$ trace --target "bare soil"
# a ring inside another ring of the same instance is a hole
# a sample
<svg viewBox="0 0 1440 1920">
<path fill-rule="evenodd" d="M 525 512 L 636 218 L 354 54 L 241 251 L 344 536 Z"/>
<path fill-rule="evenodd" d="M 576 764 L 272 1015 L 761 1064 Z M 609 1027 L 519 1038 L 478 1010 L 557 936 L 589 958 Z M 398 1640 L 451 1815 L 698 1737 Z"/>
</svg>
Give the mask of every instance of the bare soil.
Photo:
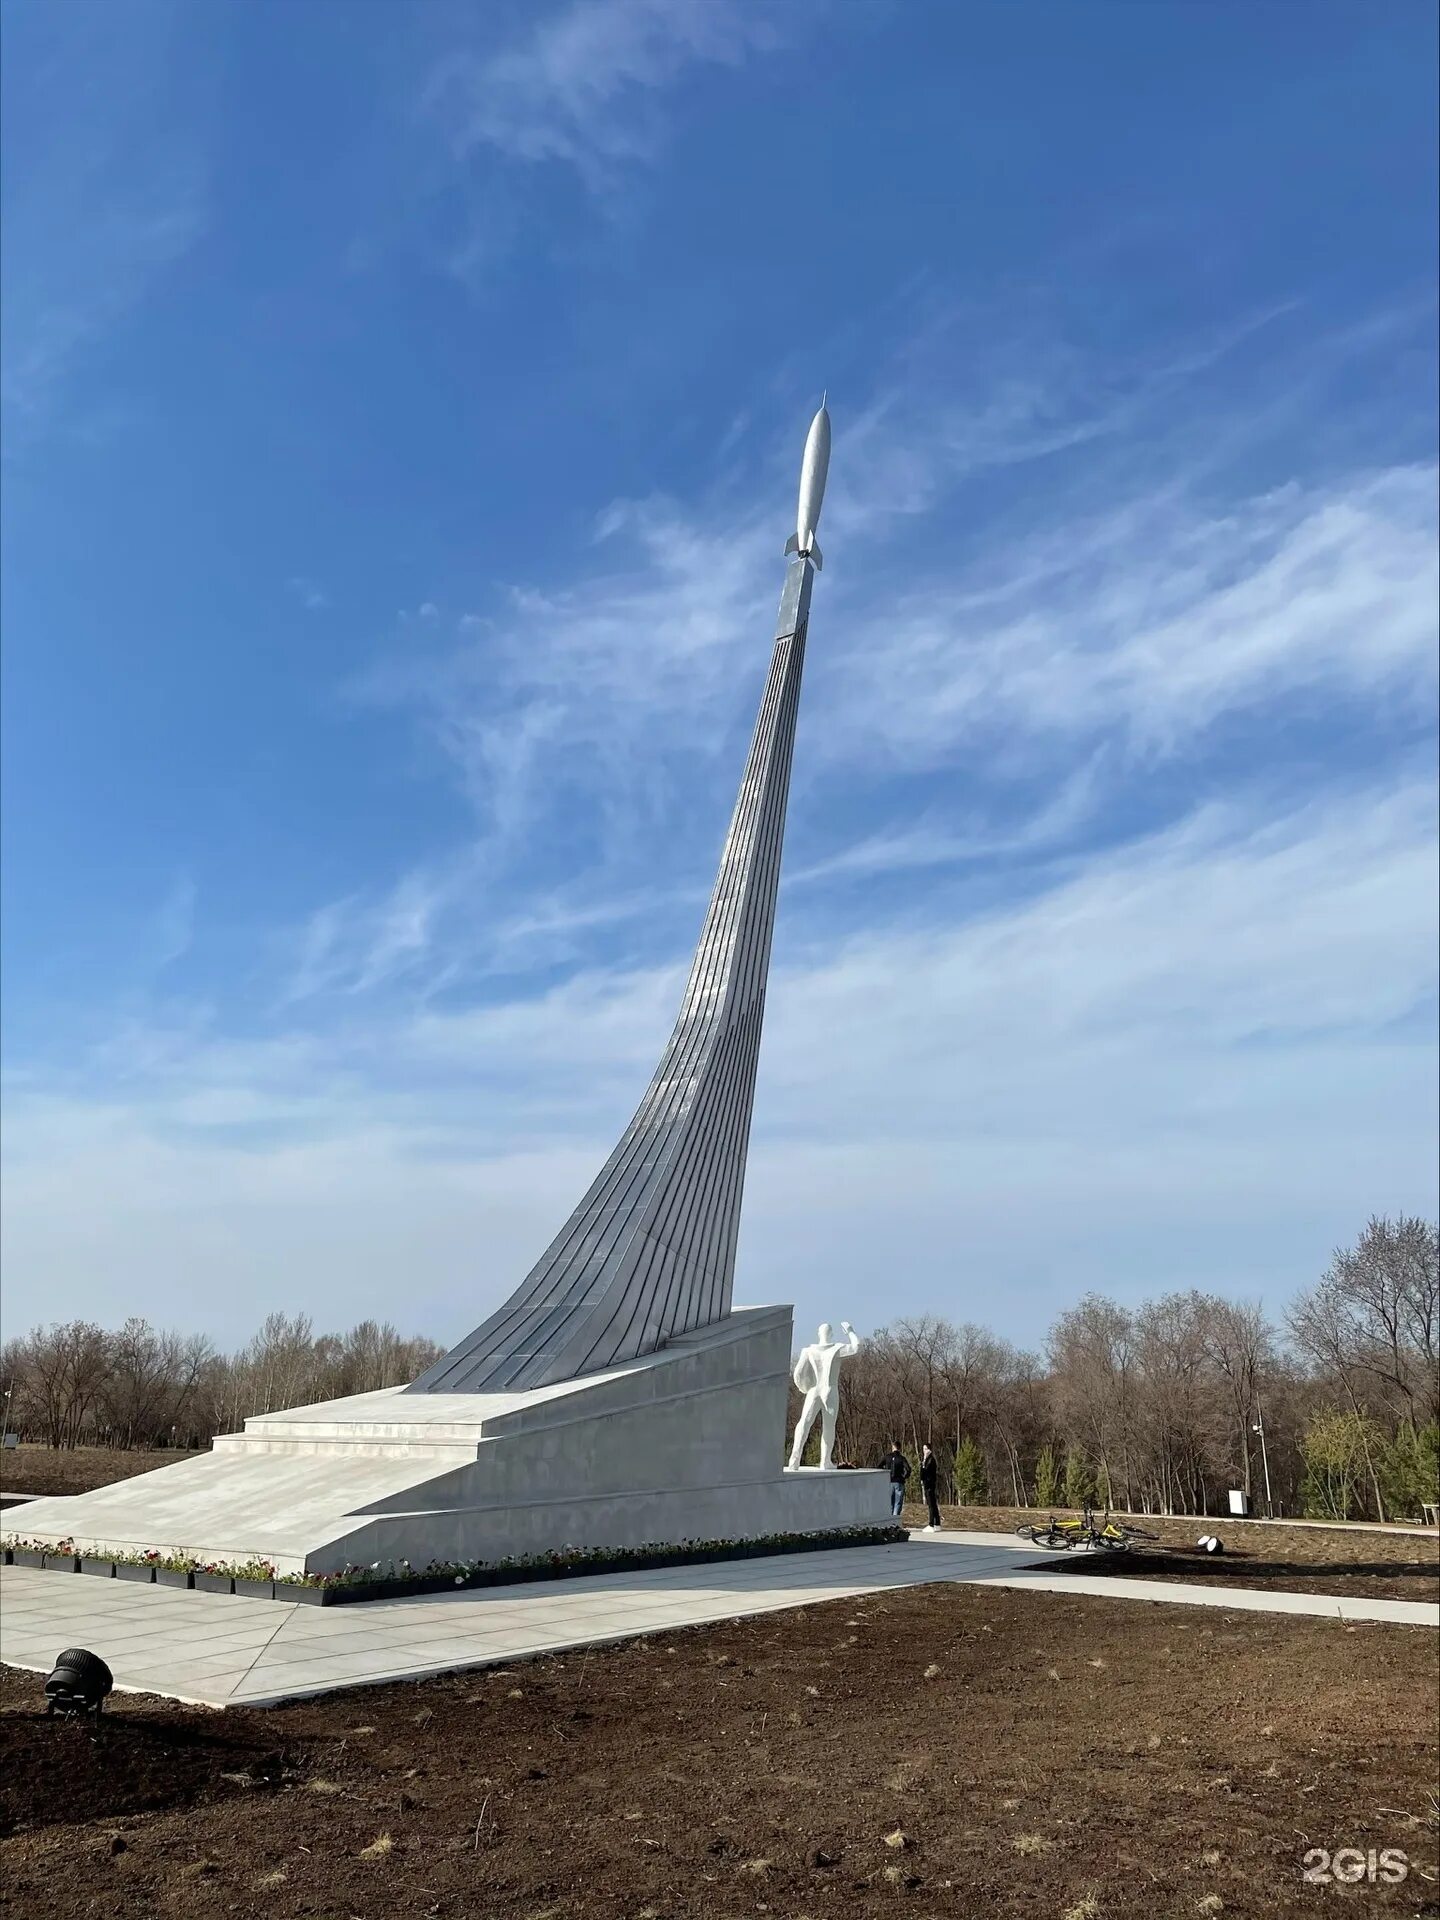
<svg viewBox="0 0 1440 1920">
<path fill-rule="evenodd" d="M 0 1449 L 0 1491 L 42 1495 L 64 1495 L 88 1491 L 194 1456 L 190 1451 L 163 1449 L 127 1450 L 98 1448 L 56 1449 L 40 1445 L 24 1444 L 12 1449 Z M 23 1507 L 8 1508 L 7 1530 L 17 1528 Z"/>
<path fill-rule="evenodd" d="M 281 1709 L 214 1712 L 121 1695 L 98 1731 L 43 1721 L 36 1675 L 0 1673 L 0 1908 L 18 1915 L 360 1920 L 709 1920 L 709 1916 L 1053 1916 L 1053 1920 L 1169 1920 L 1169 1915 L 1298 1915 L 1328 1896 L 1301 1879 L 1307 1848 L 1403 1848 L 1411 1864 L 1405 1883 L 1330 1889 L 1376 1912 L 1436 1915 L 1437 1636 L 1429 1630 L 1113 1603 L 1086 1596 L 935 1585 L 683 1632 L 501 1669 L 345 1693 Z"/>
<path fill-rule="evenodd" d="M 1072 1549 L 1045 1555 L 1058 1572 L 1175 1581 L 1211 1586 L 1268 1588 L 1358 1598 L 1392 1598 L 1434 1603 L 1440 1600 L 1440 1534 L 1398 1534 L 1372 1528 L 1295 1526 L 1234 1520 L 1136 1516 L 1136 1524 L 1160 1536 L 1156 1544 L 1139 1544 L 1123 1554 Z M 1046 1513 L 1022 1509 L 942 1507 L 942 1518 L 948 1527 L 1013 1534 L 1018 1525 L 1045 1521 Z M 1201 1532 L 1216 1533 L 1225 1546 L 1222 1554 L 1208 1555 L 1195 1544 Z M 923 1527 L 925 1509 L 906 1506 L 903 1524 Z"/>
</svg>

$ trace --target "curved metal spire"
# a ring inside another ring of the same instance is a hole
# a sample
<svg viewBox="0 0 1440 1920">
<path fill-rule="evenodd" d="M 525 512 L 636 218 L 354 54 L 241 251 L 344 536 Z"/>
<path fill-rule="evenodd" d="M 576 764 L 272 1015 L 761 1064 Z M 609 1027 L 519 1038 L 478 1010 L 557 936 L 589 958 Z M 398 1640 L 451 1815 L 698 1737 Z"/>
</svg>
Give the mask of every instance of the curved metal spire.
<svg viewBox="0 0 1440 1920">
<path fill-rule="evenodd" d="M 591 1187 L 554 1241 L 508 1301 L 416 1381 L 408 1391 L 507 1391 L 561 1382 L 658 1349 L 668 1338 L 715 1322 L 729 1311 L 814 563 L 799 553 L 788 564 L 771 667 L 720 865 L 674 1031 L 635 1115 Z"/>
</svg>

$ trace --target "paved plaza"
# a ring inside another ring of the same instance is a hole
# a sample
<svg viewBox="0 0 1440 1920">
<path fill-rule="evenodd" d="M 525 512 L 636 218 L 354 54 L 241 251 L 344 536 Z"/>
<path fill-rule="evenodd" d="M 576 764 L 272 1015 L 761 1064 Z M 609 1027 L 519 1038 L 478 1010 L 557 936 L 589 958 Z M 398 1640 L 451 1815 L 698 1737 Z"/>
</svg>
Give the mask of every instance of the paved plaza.
<svg viewBox="0 0 1440 1920">
<path fill-rule="evenodd" d="M 1143 1601 L 1440 1627 L 1440 1605 L 1382 1599 L 1358 1600 L 1310 1594 L 1211 1587 L 1055 1571 L 1052 1556 L 1036 1565 L 1033 1547 L 991 1533 L 949 1532 L 899 1544 L 555 1581 L 337 1607 L 244 1599 L 11 1567 L 0 1572 L 0 1660 L 46 1673 L 60 1650 L 85 1645 L 105 1657 L 121 1690 L 153 1692 L 195 1703 L 265 1705 L 348 1686 L 378 1683 L 571 1650 L 634 1636 L 932 1582 L 978 1583 L 1100 1595 L 1121 1604 Z"/>
</svg>

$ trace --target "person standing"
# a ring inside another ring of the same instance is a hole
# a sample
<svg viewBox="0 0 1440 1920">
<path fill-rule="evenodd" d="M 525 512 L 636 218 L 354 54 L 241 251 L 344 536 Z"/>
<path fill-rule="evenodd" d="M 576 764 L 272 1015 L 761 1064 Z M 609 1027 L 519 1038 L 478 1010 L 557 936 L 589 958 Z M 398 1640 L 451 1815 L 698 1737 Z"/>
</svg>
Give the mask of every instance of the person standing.
<svg viewBox="0 0 1440 1920">
<path fill-rule="evenodd" d="M 890 1452 L 885 1463 L 889 1474 L 892 1517 L 898 1518 L 902 1511 L 905 1494 L 905 1486 L 911 1470 L 909 1463 L 896 1441 L 892 1440 Z"/>
<path fill-rule="evenodd" d="M 923 1446 L 919 1475 L 927 1507 L 927 1524 L 924 1531 L 941 1531 L 942 1522 L 936 1495 L 938 1468 L 938 1462 L 927 1442 Z"/>
</svg>

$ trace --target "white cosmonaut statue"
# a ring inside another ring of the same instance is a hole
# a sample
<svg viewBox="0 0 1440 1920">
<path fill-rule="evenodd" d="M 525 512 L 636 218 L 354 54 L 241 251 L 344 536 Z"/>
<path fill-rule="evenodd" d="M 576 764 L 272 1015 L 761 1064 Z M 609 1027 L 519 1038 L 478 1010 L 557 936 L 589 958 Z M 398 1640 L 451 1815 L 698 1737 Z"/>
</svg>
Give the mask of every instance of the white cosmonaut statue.
<svg viewBox="0 0 1440 1920">
<path fill-rule="evenodd" d="M 794 1385 L 806 1396 L 795 1430 L 789 1465 L 791 1469 L 798 1468 L 808 1437 L 817 1415 L 823 1415 L 819 1466 L 823 1470 L 831 1470 L 838 1408 L 840 1362 L 858 1351 L 860 1343 L 849 1322 L 841 1322 L 841 1328 L 848 1338 L 843 1342 L 833 1342 L 831 1326 L 823 1323 L 818 1330 L 818 1342 L 802 1349 L 793 1372 Z"/>
</svg>

